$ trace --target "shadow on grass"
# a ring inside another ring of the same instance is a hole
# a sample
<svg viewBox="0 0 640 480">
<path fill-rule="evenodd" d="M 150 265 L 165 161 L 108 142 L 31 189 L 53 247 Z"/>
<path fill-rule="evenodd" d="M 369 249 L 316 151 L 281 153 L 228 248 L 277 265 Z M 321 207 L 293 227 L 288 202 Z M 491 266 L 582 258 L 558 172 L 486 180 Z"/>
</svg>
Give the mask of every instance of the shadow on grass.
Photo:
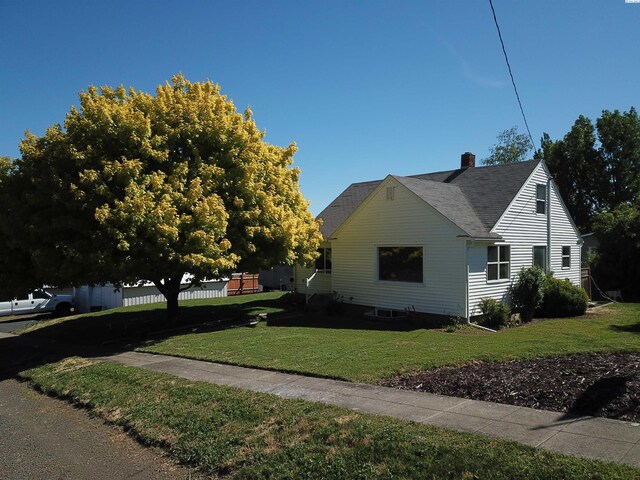
<svg viewBox="0 0 640 480">
<path fill-rule="evenodd" d="M 16 337 L 0 338 L 0 381 L 14 376 L 23 369 L 61 360 L 70 356 L 99 357 L 133 350 L 139 346 L 154 344 L 172 336 L 230 328 L 247 325 L 248 319 L 262 312 L 266 311 L 273 315 L 286 309 L 280 298 L 257 298 L 259 294 L 250 299 L 229 300 L 214 304 L 180 305 L 180 320 L 170 325 L 166 319 L 166 307 L 160 303 L 156 308 L 147 306 L 57 319 L 36 329 L 24 332 Z"/>
<path fill-rule="evenodd" d="M 637 323 L 629 325 L 611 325 L 609 328 L 612 330 L 619 332 L 624 332 L 640 334 L 640 322 Z"/>
</svg>

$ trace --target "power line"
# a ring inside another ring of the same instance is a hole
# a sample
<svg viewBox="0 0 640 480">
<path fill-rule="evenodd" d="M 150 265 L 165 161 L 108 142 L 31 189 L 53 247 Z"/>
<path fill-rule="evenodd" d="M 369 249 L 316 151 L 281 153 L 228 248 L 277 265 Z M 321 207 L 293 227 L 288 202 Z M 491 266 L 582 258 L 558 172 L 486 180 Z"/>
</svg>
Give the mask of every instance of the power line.
<svg viewBox="0 0 640 480">
<path fill-rule="evenodd" d="M 524 122 L 530 139 L 532 143 L 535 152 L 537 150 L 526 118 L 522 104 L 516 85 L 512 71 L 507 54 L 504 42 L 501 33 L 492 0 L 489 0 L 490 5 L 500 41 L 508 70 L 515 93 Z"/>
</svg>

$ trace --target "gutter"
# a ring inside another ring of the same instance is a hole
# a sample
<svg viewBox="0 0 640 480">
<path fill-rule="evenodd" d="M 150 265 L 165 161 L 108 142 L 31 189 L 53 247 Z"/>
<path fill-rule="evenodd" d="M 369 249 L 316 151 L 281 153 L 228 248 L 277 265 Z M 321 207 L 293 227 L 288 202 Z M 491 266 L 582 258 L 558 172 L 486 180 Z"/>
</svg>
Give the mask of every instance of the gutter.
<svg viewBox="0 0 640 480">
<path fill-rule="evenodd" d="M 547 182 L 547 250 L 546 269 L 545 273 L 549 273 L 551 270 L 552 246 L 551 237 L 552 239 L 551 230 L 551 207 L 552 209 L 551 200 L 551 187 L 552 177 L 548 175 Z"/>
</svg>

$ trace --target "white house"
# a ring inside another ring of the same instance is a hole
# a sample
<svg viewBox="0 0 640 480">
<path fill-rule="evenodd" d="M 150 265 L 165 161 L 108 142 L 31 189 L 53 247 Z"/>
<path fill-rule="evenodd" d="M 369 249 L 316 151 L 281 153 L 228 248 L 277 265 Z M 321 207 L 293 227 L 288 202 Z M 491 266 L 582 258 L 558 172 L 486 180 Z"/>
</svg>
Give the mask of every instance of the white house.
<svg viewBox="0 0 640 480">
<path fill-rule="evenodd" d="M 324 239 L 322 253 L 314 268 L 295 267 L 295 291 L 309 295 L 335 292 L 353 304 L 374 307 L 388 314 L 407 309 L 425 313 L 469 318 L 480 313 L 478 305 L 483 296 L 505 301 L 509 286 L 523 267 L 537 265 L 559 277 L 580 286 L 581 237 L 563 202 L 544 162 L 535 160 L 498 166 L 475 167 L 475 155 L 468 153 L 462 154 L 461 169 L 406 177 L 389 175 L 383 180 L 352 184 L 318 216 L 324 222 L 321 228 Z"/>
</svg>

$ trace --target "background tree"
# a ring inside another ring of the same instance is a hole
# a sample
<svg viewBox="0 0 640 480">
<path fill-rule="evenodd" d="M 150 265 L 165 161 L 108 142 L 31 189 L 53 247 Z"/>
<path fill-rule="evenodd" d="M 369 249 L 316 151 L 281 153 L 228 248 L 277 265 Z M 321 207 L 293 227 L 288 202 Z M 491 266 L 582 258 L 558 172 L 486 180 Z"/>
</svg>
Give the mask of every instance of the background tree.
<svg viewBox="0 0 640 480">
<path fill-rule="evenodd" d="M 600 247 L 593 266 L 593 273 L 603 289 L 621 289 L 627 298 L 640 297 L 639 265 L 640 247 L 637 233 L 640 229 L 640 117 L 633 106 L 628 112 L 604 110 L 594 125 L 587 117 L 580 116 L 562 140 L 552 141 L 547 134 L 543 137 L 542 146 L 545 160 L 576 223 L 583 233 L 594 231 L 599 241 Z"/>
<path fill-rule="evenodd" d="M 39 280 L 54 285 L 68 285 L 152 281 L 167 300 L 168 319 L 176 319 L 182 278 L 188 272 L 193 283 L 227 274 L 235 268 L 250 269 L 282 263 L 312 262 L 321 238 L 317 226 L 299 189 L 299 170 L 291 167 L 296 144 L 281 148 L 264 142 L 264 132 L 257 129 L 249 108 L 242 115 L 213 82 L 191 83 L 179 74 L 169 83 L 157 87 L 156 96 L 126 88 L 90 87 L 79 95 L 80 105 L 68 113 L 63 127 L 54 124 L 41 138 L 28 133 L 20 146 L 22 158 L 16 161 L 9 182 L 17 194 L 11 201 L 14 215 L 22 221 L 12 236 L 22 239 L 20 244 Z"/>
<path fill-rule="evenodd" d="M 497 136 L 498 142 L 490 148 L 491 155 L 483 160 L 484 165 L 495 165 L 519 162 L 526 160 L 529 152 L 534 148 L 528 135 L 524 134 L 519 134 L 516 125 L 510 129 L 505 130 Z"/>
<path fill-rule="evenodd" d="M 542 141 L 543 156 L 578 227 L 585 233 L 591 230 L 594 216 L 597 212 L 611 211 L 621 204 L 635 204 L 640 196 L 640 119 L 636 110 L 632 107 L 628 112 L 610 111 L 604 110 L 601 117 L 597 119 L 595 129 L 592 121 L 582 115 L 578 118 L 570 131 L 562 140 L 552 141 L 548 134 L 544 134 Z"/>
<path fill-rule="evenodd" d="M 616 290 L 620 289 L 625 300 L 640 299 L 640 204 L 630 205 L 626 203 L 622 203 L 612 210 L 596 215 L 593 226 L 594 232 L 599 240 L 599 246 L 593 273 L 603 288 L 607 290 Z"/>
<path fill-rule="evenodd" d="M 589 230 L 593 215 L 601 206 L 603 200 L 602 183 L 601 179 L 604 165 L 596 147 L 596 134 L 594 124 L 587 118 L 581 115 L 563 139 L 555 142 L 551 140 L 548 134 L 544 134 L 541 143 L 544 159 L 577 226 L 585 233 Z"/>
</svg>

